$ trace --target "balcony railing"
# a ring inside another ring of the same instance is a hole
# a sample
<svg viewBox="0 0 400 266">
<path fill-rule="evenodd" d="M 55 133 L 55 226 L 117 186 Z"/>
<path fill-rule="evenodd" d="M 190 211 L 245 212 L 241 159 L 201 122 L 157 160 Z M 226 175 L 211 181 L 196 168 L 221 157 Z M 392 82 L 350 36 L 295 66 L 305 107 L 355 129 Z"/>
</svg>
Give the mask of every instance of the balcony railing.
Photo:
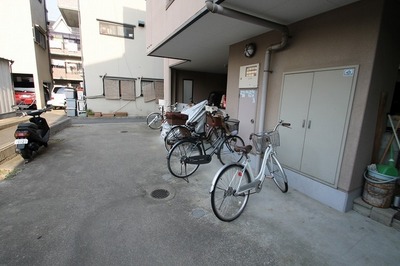
<svg viewBox="0 0 400 266">
<path fill-rule="evenodd" d="M 75 81 L 83 80 L 82 75 L 82 71 L 77 70 L 71 71 L 66 72 L 66 69 L 64 68 L 60 68 L 54 67 L 52 68 L 53 74 L 53 79 L 57 80 L 77 80 Z"/>
</svg>

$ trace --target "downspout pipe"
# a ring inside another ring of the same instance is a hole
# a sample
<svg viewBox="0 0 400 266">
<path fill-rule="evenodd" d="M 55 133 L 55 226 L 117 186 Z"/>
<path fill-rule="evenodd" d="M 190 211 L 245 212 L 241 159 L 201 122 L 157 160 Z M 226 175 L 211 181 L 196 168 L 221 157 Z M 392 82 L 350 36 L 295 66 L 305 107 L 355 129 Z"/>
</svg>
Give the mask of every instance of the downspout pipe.
<svg viewBox="0 0 400 266">
<path fill-rule="evenodd" d="M 270 68 L 271 52 L 283 49 L 287 44 L 289 36 L 289 30 L 287 26 L 271 21 L 260 18 L 238 11 L 224 7 L 214 3 L 213 0 L 205 0 L 205 3 L 208 10 L 213 13 L 220 14 L 225 16 L 261 26 L 281 32 L 282 36 L 280 43 L 269 46 L 266 50 L 264 61 L 264 65 L 262 82 L 261 93 L 260 113 L 259 117 L 258 130 L 260 132 L 264 131 L 265 118 L 266 106 L 266 99 L 268 87 L 268 83 L 269 73 L 271 72 Z"/>
</svg>

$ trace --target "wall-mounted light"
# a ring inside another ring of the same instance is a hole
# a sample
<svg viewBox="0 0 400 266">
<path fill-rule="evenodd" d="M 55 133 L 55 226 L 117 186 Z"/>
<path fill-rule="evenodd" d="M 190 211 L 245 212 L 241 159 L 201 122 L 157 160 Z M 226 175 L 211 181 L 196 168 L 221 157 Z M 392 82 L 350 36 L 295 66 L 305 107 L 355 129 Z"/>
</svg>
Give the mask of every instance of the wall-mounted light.
<svg viewBox="0 0 400 266">
<path fill-rule="evenodd" d="M 140 27 L 144 27 L 145 26 L 145 22 L 141 20 L 138 21 L 138 26 Z"/>
<path fill-rule="evenodd" d="M 256 44 L 254 43 L 250 43 L 245 45 L 244 55 L 249 58 L 253 56 L 254 56 L 254 55 L 256 51 Z"/>
</svg>

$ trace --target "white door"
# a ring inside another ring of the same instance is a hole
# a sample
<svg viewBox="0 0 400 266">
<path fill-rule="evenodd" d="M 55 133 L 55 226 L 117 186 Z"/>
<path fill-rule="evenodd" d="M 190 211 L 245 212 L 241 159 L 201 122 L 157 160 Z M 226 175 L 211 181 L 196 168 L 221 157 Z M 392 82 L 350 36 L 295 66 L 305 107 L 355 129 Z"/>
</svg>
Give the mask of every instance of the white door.
<svg viewBox="0 0 400 266">
<path fill-rule="evenodd" d="M 193 96 L 192 97 L 193 91 L 193 80 L 183 80 L 183 103 L 185 103 L 187 104 L 192 102 Z"/>
<path fill-rule="evenodd" d="M 280 131 L 279 129 L 281 146 L 279 148 L 279 160 L 285 165 L 296 170 L 300 170 L 301 166 L 301 161 L 303 150 L 304 139 L 305 135 L 308 116 L 308 111 L 312 85 L 314 73 L 310 72 L 306 73 L 288 74 L 284 76 L 283 93 L 282 97 L 280 119 L 292 124 L 290 129 L 280 127 Z"/>
<path fill-rule="evenodd" d="M 349 75 L 345 75 L 343 69 L 315 72 L 312 94 L 309 112 L 306 136 L 304 144 L 303 157 L 301 171 L 316 177 L 330 184 L 335 184 L 341 151 L 343 143 L 342 142 L 345 136 L 345 126 L 348 116 L 348 110 L 349 102 L 353 81 L 353 76 Z"/>
<path fill-rule="evenodd" d="M 255 124 L 257 105 L 257 89 L 241 89 L 239 97 L 238 120 L 240 121 L 239 128 L 239 134 L 242 138 L 246 144 L 251 144 L 249 138 L 250 134 L 255 132 Z"/>
</svg>

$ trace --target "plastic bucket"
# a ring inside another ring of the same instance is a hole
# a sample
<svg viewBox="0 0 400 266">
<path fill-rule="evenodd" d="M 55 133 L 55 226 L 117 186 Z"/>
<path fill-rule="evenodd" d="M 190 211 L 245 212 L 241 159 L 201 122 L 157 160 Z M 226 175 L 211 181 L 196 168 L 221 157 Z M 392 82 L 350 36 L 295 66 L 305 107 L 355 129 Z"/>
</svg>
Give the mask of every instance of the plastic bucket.
<svg viewBox="0 0 400 266">
<path fill-rule="evenodd" d="M 384 176 L 385 180 L 379 178 L 379 172 L 378 174 L 372 171 L 366 171 L 364 174 L 365 180 L 364 189 L 362 199 L 369 204 L 375 207 L 384 208 L 389 208 L 392 202 L 396 185 L 396 177 L 391 177 L 391 179 L 385 177 Z"/>
</svg>

